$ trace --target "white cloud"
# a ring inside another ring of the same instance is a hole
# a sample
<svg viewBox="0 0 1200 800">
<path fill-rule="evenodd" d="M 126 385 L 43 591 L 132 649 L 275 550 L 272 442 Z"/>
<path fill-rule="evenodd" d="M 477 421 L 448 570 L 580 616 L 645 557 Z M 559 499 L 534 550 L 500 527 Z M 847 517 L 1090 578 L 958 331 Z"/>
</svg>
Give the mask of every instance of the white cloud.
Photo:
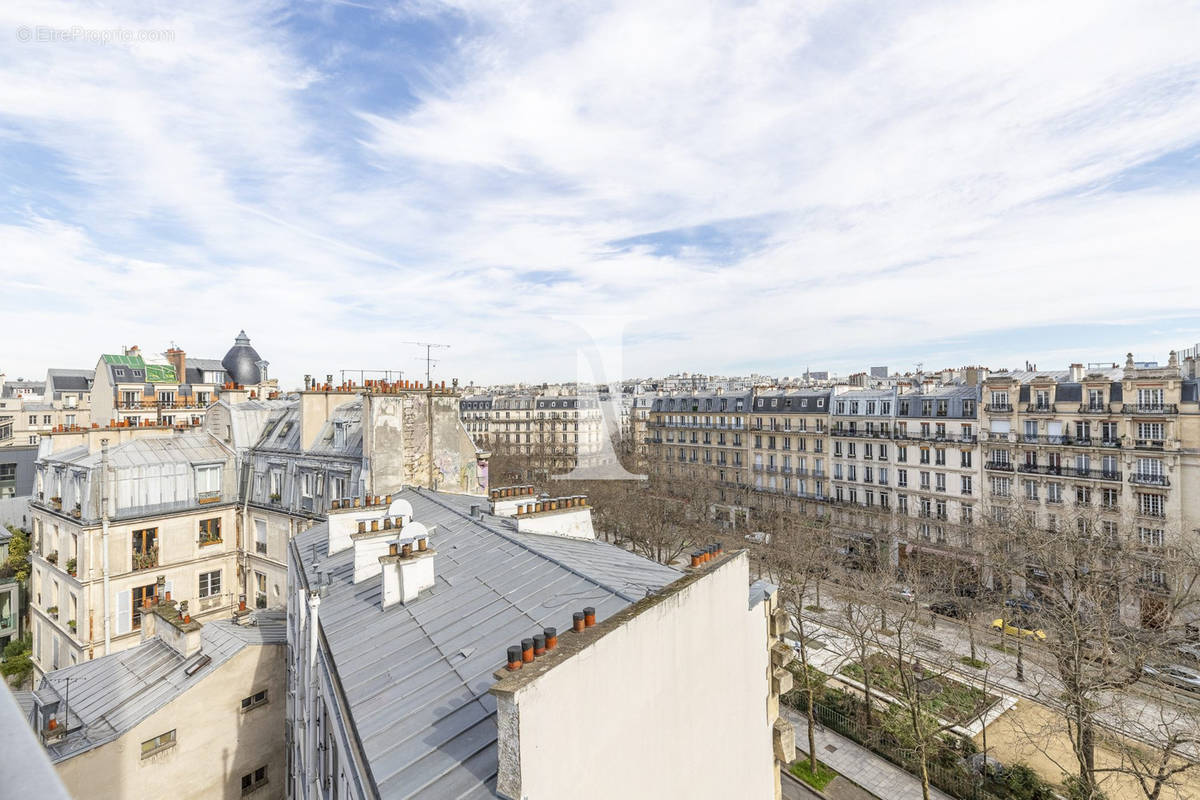
<svg viewBox="0 0 1200 800">
<path fill-rule="evenodd" d="M 5 209 L 5 318 L 46 331 L 46 351 L 5 354 L 8 374 L 92 363 L 98 352 L 135 339 L 150 349 L 178 341 L 196 354 L 219 355 L 242 326 L 284 379 L 346 367 L 417 367 L 409 338 L 451 342 L 442 373 L 481 380 L 568 377 L 575 367 L 570 331 L 555 319 L 588 313 L 627 314 L 640 341 L 624 355 L 626 372 L 642 374 L 680 369 L 737 370 L 763 362 L 860 367 L 846 352 L 959 354 L 964 339 L 983 361 L 1015 358 L 1005 340 L 1027 327 L 1196 315 L 1196 180 L 1157 181 L 1138 191 L 1110 191 L 1115 175 L 1200 141 L 1200 14 L 1186 4 L 927 4 L 898 13 L 872 4 L 615 2 L 547 8 L 544 3 L 421 2 L 374 12 L 354 4 L 322 7 L 301 18 L 286 3 L 214 3 L 197 12 L 136 5 L 127 12 L 71 5 L 4 5 L 0 24 L 172 29 L 175 42 L 132 46 L 35 43 L 0 50 L 0 145 L 29 142 L 50 155 L 30 201 Z M 614 240 L 752 219 L 757 243 L 717 266 L 702 246 L 612 248 Z M 452 36 L 414 71 L 411 58 L 388 59 L 395 42 L 352 38 L 364 27 L 393 27 L 399 39 L 412 21 L 440 20 Z M 338 92 L 353 77 L 418 94 L 411 105 Z M 371 74 L 346 77 L 347 59 L 371 47 Z M 1130 343 L 1161 348 L 1175 344 L 1168 328 Z M 1091 344 L 1053 342 L 1056 356 Z"/>
</svg>

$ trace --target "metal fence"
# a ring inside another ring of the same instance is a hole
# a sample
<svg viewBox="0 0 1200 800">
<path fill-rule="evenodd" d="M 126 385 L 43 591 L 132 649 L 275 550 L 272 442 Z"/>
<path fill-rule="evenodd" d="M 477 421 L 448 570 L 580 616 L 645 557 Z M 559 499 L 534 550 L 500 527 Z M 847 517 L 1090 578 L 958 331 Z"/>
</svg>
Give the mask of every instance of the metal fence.
<svg viewBox="0 0 1200 800">
<path fill-rule="evenodd" d="M 883 739 L 861 721 L 857 714 L 851 715 L 841 710 L 819 703 L 813 703 L 814 717 L 821 725 L 838 733 L 872 751 L 915 776 L 920 774 L 920 760 L 915 750 L 899 746 Z M 1006 800 L 984 788 L 979 778 L 962 770 L 947 767 L 935 762 L 927 762 L 926 767 L 931 785 L 959 800 Z"/>
</svg>

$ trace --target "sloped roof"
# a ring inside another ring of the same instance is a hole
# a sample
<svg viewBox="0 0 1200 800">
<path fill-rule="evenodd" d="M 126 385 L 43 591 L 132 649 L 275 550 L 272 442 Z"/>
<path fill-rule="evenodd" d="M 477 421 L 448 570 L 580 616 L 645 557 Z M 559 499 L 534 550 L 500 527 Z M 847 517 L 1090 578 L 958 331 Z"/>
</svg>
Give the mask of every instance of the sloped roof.
<svg viewBox="0 0 1200 800">
<path fill-rule="evenodd" d="M 47 391 L 53 395 L 52 399 L 60 400 L 62 392 L 86 392 L 91 390 L 94 379 L 94 370 L 61 369 L 52 368 L 47 371 Z"/>
<path fill-rule="evenodd" d="M 109 449 L 109 463 L 111 468 L 117 469 L 165 463 L 202 463 L 226 460 L 231 454 L 208 432 L 190 431 L 167 436 L 134 439 Z M 85 444 L 44 458 L 48 462 L 69 463 L 80 467 L 91 468 L 100 466 L 101 451 L 91 451 Z"/>
<path fill-rule="evenodd" d="M 242 627 L 227 619 L 207 623 L 201 629 L 201 652 L 186 658 L 156 636 L 133 648 L 51 672 L 44 677 L 35 693 L 41 701 L 60 700 L 59 717 L 65 720 L 70 732 L 64 740 L 47 747 L 51 760 L 58 762 L 114 740 L 197 684 L 247 646 L 286 644 L 286 623 L 282 612 L 260 612 L 256 615 L 257 625 Z M 185 670 L 202 660 L 205 655 L 211 660 L 189 677 Z M 69 708 L 64 704 L 69 679 Z"/>
<path fill-rule="evenodd" d="M 518 533 L 512 520 L 485 514 L 481 520 L 470 517 L 470 508 L 480 498 L 408 488 L 398 494 L 413 505 L 413 519 L 436 529 L 430 540 L 436 551 L 436 586 L 411 603 L 381 610 L 381 576 L 353 584 L 353 548 L 326 557 L 329 527 L 324 523 L 296 536 L 291 547 L 310 586 L 315 585 L 318 571 L 329 576 L 331 584 L 321 603 L 319 619 L 345 697 L 374 782 L 382 797 L 455 799 L 493 797 L 497 765 L 495 701 L 488 691 L 494 681 L 492 674 L 503 662 L 506 647 L 551 625 L 563 632 L 570 627 L 572 612 L 593 605 L 600 621 L 681 577 L 682 573 L 606 543 Z"/>
</svg>

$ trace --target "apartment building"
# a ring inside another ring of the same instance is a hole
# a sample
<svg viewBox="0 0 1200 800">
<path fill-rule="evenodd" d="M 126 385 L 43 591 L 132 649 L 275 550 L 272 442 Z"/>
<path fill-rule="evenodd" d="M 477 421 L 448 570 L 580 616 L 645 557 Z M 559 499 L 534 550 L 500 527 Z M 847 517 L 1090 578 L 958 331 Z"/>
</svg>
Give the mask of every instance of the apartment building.
<svg viewBox="0 0 1200 800">
<path fill-rule="evenodd" d="M 170 436 L 139 438 L 97 450 L 82 446 L 39 458 L 36 468 L 36 488 L 29 505 L 32 531 L 30 599 L 34 665 L 39 674 L 134 646 L 139 640 L 143 609 L 156 601 L 161 586 L 177 600 L 188 600 L 197 619 L 228 613 L 236 606 L 238 506 L 238 473 L 235 453 L 207 432 L 187 432 Z"/>
<path fill-rule="evenodd" d="M 600 465 L 612 457 L 611 440 L 598 394 L 546 390 L 538 392 L 475 394 L 463 397 L 460 402 L 460 417 L 465 428 L 479 447 L 494 451 L 499 455 L 524 456 L 537 461 L 543 469 L 553 474 Z"/>
<path fill-rule="evenodd" d="M 32 696 L 28 718 L 62 782 L 73 797 L 95 797 L 100 788 L 105 798 L 171 797 L 176 798 L 250 797 L 271 800 L 286 797 L 287 751 L 284 710 L 286 703 L 286 624 L 281 613 L 257 614 L 199 624 L 178 601 L 166 601 L 161 597 L 144 612 L 141 639 L 134 647 L 45 674 Z"/>
<path fill-rule="evenodd" d="M 1067 527 L 1116 545 L 1121 542 L 1143 562 L 1138 590 L 1126 594 L 1122 614 L 1129 621 L 1148 625 L 1161 618 L 1171 577 L 1167 558 L 1174 543 L 1197 534 L 1198 517 L 1191 498 L 1200 479 L 1195 470 L 1196 453 L 1200 453 L 1200 426 L 1196 379 L 1184 379 L 1177 356 L 1173 351 L 1166 366 L 1135 363 L 1130 353 L 1123 368 L 1085 368 L 1077 363 L 1066 371 L 1027 371 L 993 374 L 986 379 L 982 434 L 989 514 L 1000 523 L 1019 513 L 1028 526 L 1060 531 Z M 1031 572 L 1016 590 L 1036 593 L 1045 576 Z"/>
<path fill-rule="evenodd" d="M 751 582 L 746 551 L 710 557 L 694 569 L 676 570 L 592 538 L 589 508 L 577 498 L 543 501 L 524 487 L 496 490 L 489 506 L 470 496 L 407 488 L 381 503 L 368 498 L 328 512 L 328 520 L 298 535 L 289 546 L 289 722 L 293 731 L 289 798 L 447 798 L 780 797 L 779 765 L 794 757 L 794 731 L 779 715 L 778 695 L 791 689 L 790 648 L 778 639 L 789 626 L 772 586 Z M 630 749 L 629 731 L 652 731 Z M 616 764 L 617 769 L 592 769 L 587 764 Z"/>
<path fill-rule="evenodd" d="M 647 424 L 649 453 L 648 468 L 666 480 L 694 482 L 713 487 L 709 512 L 715 519 L 730 523 L 747 517 L 746 496 L 752 484 L 749 456 L 749 420 L 753 396 L 752 392 L 723 393 L 713 392 L 654 397 Z"/>
<path fill-rule="evenodd" d="M 137 345 L 122 349 L 121 354 L 103 354 L 96 365 L 92 402 L 92 418 L 100 423 L 111 422 L 134 427 L 144 425 L 174 427 L 202 425 L 207 410 L 224 388 L 245 391 L 249 398 L 266 398 L 276 392 L 277 382 L 270 380 L 267 373 L 268 363 L 259 356 L 242 330 L 222 360 L 189 357 L 182 349 L 173 346 L 161 356 L 146 356 Z"/>
<path fill-rule="evenodd" d="M 974 548 L 973 529 L 981 496 L 979 441 L 980 393 L 979 386 L 919 384 L 914 391 L 897 395 L 892 448 L 895 491 L 895 509 L 893 531 L 896 542 L 896 563 L 904 568 L 915 553 L 922 557 L 915 561 L 917 570 L 934 567 L 941 574 L 952 573 L 961 584 L 979 582 L 979 558 Z M 889 466 L 881 462 L 875 467 L 877 479 L 885 486 L 892 477 L 888 475 Z"/>
<path fill-rule="evenodd" d="M 749 442 L 754 491 L 782 498 L 784 503 L 772 503 L 772 507 L 799 513 L 813 513 L 806 502 L 824 500 L 828 495 L 830 476 L 830 432 L 828 428 L 831 397 L 830 391 L 795 391 L 769 390 L 755 393 L 751 401 L 752 412 L 749 417 Z"/>
<path fill-rule="evenodd" d="M 6 382 L 4 376 L 0 373 L 0 447 L 37 445 L 45 434 L 63 425 L 78 425 L 87 426 L 90 422 L 90 395 L 94 372 L 90 370 L 49 369 L 45 381 L 26 381 Z"/>
</svg>

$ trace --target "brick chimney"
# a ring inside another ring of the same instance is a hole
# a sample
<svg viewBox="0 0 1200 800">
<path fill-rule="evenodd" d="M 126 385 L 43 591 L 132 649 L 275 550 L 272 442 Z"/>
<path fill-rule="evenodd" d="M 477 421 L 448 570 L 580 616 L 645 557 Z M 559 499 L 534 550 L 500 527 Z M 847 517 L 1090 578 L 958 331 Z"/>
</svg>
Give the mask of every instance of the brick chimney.
<svg viewBox="0 0 1200 800">
<path fill-rule="evenodd" d="M 173 347 L 165 352 L 165 356 L 169 363 L 173 365 L 176 371 L 178 381 L 181 383 L 187 382 L 186 371 L 186 354 L 181 348 Z"/>
</svg>

